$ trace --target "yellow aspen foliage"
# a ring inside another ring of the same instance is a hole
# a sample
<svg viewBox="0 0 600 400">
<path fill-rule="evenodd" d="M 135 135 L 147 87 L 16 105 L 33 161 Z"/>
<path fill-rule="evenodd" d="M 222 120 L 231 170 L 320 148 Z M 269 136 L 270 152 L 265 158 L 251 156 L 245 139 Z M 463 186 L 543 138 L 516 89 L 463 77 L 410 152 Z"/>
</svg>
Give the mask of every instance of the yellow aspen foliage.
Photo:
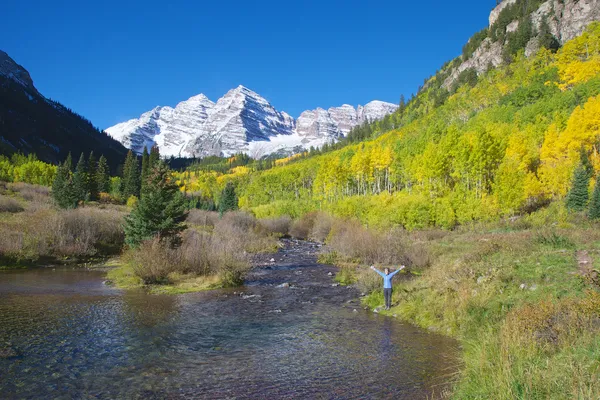
<svg viewBox="0 0 600 400">
<path fill-rule="evenodd" d="M 560 87 L 565 90 L 575 84 L 586 81 L 600 74 L 600 22 L 595 22 L 589 26 L 583 34 L 576 38 L 566 43 L 557 56 L 557 64 L 562 83 Z"/>
</svg>

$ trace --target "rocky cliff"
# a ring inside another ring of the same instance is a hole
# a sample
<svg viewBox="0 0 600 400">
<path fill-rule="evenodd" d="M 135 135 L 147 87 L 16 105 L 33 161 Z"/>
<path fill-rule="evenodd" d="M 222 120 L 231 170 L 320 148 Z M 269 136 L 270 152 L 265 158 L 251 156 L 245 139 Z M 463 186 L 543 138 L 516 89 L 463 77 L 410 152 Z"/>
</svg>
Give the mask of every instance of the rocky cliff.
<svg viewBox="0 0 600 400">
<path fill-rule="evenodd" d="M 581 34 L 587 25 L 594 21 L 600 20 L 600 0 L 549 0 L 540 4 L 538 8 L 526 17 L 531 23 L 531 36 L 525 47 L 525 52 L 528 57 L 539 49 L 540 37 L 544 34 L 543 23 L 547 24 L 549 32 L 559 45 Z M 448 75 L 442 86 L 449 89 L 463 72 L 472 69 L 476 71 L 478 75 L 486 72 L 489 68 L 498 66 L 504 63 L 507 45 L 511 34 L 515 35 L 524 18 L 505 21 L 511 13 L 511 8 L 522 7 L 525 0 L 503 0 L 491 13 L 489 19 L 488 37 L 482 40 L 480 44 L 467 60 L 464 55 L 459 59 L 460 63 L 449 71 Z"/>
</svg>

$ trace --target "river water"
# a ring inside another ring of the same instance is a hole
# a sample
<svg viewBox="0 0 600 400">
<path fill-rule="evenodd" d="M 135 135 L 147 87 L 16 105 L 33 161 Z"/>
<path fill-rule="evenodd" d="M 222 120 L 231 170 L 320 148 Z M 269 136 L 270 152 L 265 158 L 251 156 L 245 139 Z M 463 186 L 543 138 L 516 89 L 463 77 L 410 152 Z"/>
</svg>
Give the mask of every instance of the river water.
<svg viewBox="0 0 600 400">
<path fill-rule="evenodd" d="M 284 241 L 285 247 L 277 255 L 264 257 L 242 288 L 173 296 L 149 295 L 141 291 L 120 291 L 103 284 L 104 272 L 64 267 L 0 272 L 0 398 L 63 399 L 229 399 L 241 398 L 264 399 L 295 398 L 318 399 L 413 399 L 439 397 L 457 369 L 457 347 L 455 341 L 362 309 L 355 289 L 335 285 L 329 272 L 335 273 L 335 268 L 316 264 L 316 246 L 307 242 Z M 290 283 L 290 287 L 276 287 L 283 283 Z"/>
</svg>

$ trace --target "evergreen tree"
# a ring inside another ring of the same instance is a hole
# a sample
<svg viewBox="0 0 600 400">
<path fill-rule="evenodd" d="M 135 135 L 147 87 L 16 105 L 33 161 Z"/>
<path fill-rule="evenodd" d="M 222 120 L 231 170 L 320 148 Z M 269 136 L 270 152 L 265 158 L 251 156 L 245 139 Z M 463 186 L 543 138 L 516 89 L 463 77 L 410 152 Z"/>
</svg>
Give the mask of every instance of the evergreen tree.
<svg viewBox="0 0 600 400">
<path fill-rule="evenodd" d="M 567 195 L 566 204 L 568 208 L 574 211 L 583 211 L 587 205 L 589 197 L 589 181 L 590 177 L 583 164 L 580 164 L 575 171 L 571 189 Z"/>
<path fill-rule="evenodd" d="M 592 178 L 594 174 L 594 168 L 589 158 L 589 155 L 587 151 L 583 145 L 580 149 L 580 161 L 582 166 L 586 172 L 589 180 L 590 179 Z"/>
<path fill-rule="evenodd" d="M 588 213 L 589 219 L 596 220 L 600 219 L 600 173 L 596 178 L 595 186 L 590 203 Z"/>
<path fill-rule="evenodd" d="M 106 158 L 102 155 L 99 160 L 95 178 L 96 180 L 97 189 L 99 193 L 110 193 L 111 189 L 109 169 Z"/>
<path fill-rule="evenodd" d="M 159 161 L 149 172 L 143 195 L 130 214 L 125 220 L 125 228 L 126 242 L 130 247 L 135 247 L 145 240 L 157 237 L 161 240 L 168 240 L 171 245 L 177 245 L 179 241 L 179 234 L 185 227 L 183 223 L 186 216 L 186 200 L 173 180 L 171 172 L 165 163 Z"/>
<path fill-rule="evenodd" d="M 94 201 L 98 199 L 98 185 L 96 177 L 97 175 L 98 164 L 94 155 L 93 151 L 91 151 L 88 160 L 88 179 L 87 181 L 88 185 L 87 190 L 88 188 L 89 196 L 90 200 Z"/>
<path fill-rule="evenodd" d="M 123 178 L 121 184 L 121 194 L 126 201 L 130 196 L 140 197 L 140 182 L 138 161 L 136 157 L 130 149 L 127 155 L 124 166 L 123 171 Z"/>
<path fill-rule="evenodd" d="M 70 153 L 64 163 L 59 164 L 55 178 L 52 187 L 52 195 L 57 205 L 61 208 L 69 209 L 77 207 L 77 199 L 74 192 L 71 174 L 71 169 L 72 161 Z"/>
<path fill-rule="evenodd" d="M 544 17 L 540 25 L 539 34 L 539 43 L 540 47 L 543 47 L 554 52 L 555 52 L 560 48 L 560 44 L 551 32 L 548 22 L 546 17 Z"/>
<path fill-rule="evenodd" d="M 235 188 L 232 182 L 228 182 L 222 192 L 219 203 L 219 212 L 222 214 L 228 211 L 233 211 L 238 209 L 238 199 L 235 190 Z"/>
<path fill-rule="evenodd" d="M 149 154 L 145 145 L 144 147 L 142 156 L 141 167 L 141 193 L 143 193 L 144 189 L 145 181 L 146 181 L 149 169 Z"/>
<path fill-rule="evenodd" d="M 153 168 L 160 159 L 160 156 L 159 149 L 157 146 L 153 146 L 150 151 L 149 160 L 149 168 Z"/>
<path fill-rule="evenodd" d="M 84 201 L 89 199 L 88 184 L 89 179 L 88 178 L 87 165 L 84 153 L 82 153 L 76 167 L 75 172 L 73 175 L 73 186 L 74 194 L 78 201 Z"/>
</svg>

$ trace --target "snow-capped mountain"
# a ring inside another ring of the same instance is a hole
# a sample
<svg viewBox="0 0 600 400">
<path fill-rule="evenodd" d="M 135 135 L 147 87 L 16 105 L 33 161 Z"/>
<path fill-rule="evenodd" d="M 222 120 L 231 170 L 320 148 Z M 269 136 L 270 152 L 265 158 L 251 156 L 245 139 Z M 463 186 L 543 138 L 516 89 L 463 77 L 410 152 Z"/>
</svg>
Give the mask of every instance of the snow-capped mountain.
<svg viewBox="0 0 600 400">
<path fill-rule="evenodd" d="M 300 147 L 319 146 L 325 143 L 345 136 L 351 128 L 364 122 L 382 118 L 396 109 L 396 105 L 379 101 L 374 101 L 358 108 L 348 105 L 333 107 L 327 110 L 321 108 L 303 112 L 297 120 L 286 113 L 278 111 L 265 99 L 253 91 L 241 85 L 228 92 L 214 104 L 203 93 L 180 103 L 175 107 L 157 107 L 141 115 L 140 118 L 127 121 L 106 129 L 107 133 L 137 153 L 141 153 L 144 147 L 158 146 L 164 156 L 185 156 L 228 155 L 239 152 L 245 152 L 255 156 L 261 156 L 279 150 L 289 150 Z"/>
</svg>

